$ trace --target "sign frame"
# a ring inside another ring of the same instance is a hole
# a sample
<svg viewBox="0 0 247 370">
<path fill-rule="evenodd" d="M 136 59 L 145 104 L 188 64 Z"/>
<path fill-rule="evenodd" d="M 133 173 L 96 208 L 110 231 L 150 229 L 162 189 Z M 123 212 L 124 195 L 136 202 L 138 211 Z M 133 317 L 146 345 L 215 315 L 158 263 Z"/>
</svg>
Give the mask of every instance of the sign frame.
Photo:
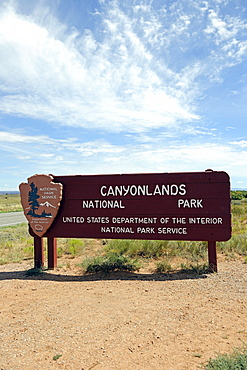
<svg viewBox="0 0 247 370">
<path fill-rule="evenodd" d="M 216 241 L 225 241 L 231 238 L 230 182 L 228 174 L 223 171 L 206 170 L 201 172 L 156 173 L 144 174 L 61 176 L 50 175 L 54 183 L 60 184 L 63 189 L 63 193 L 58 212 L 50 227 L 42 236 L 48 238 L 48 268 L 54 268 L 56 264 L 56 237 L 114 239 L 171 240 L 203 240 L 208 242 L 209 267 L 213 271 L 217 271 Z M 35 266 L 44 266 L 42 239 L 34 230 L 30 228 L 30 234 L 34 237 L 35 253 Z"/>
</svg>

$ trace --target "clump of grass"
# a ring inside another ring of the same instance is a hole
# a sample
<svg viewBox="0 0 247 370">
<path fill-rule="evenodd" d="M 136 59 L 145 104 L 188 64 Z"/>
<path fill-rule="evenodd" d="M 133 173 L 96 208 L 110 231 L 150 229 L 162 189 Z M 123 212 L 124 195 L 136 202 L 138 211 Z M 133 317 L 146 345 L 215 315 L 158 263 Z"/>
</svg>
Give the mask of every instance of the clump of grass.
<svg viewBox="0 0 247 370">
<path fill-rule="evenodd" d="M 35 267 L 30 269 L 25 272 L 25 276 L 35 276 L 39 275 L 43 273 L 43 270 L 44 269 Z"/>
<path fill-rule="evenodd" d="M 56 361 L 61 357 L 62 357 L 62 354 L 58 354 L 54 356 L 53 355 L 53 360 Z"/>
<path fill-rule="evenodd" d="M 85 269 L 85 273 L 109 272 L 117 271 L 135 271 L 139 269 L 140 268 L 140 264 L 135 260 L 131 260 L 127 257 L 119 255 L 111 254 L 108 255 L 104 256 L 100 256 L 88 259 L 87 259 L 80 265 Z"/>
<path fill-rule="evenodd" d="M 219 355 L 214 359 L 210 359 L 208 363 L 208 364 L 205 365 L 205 370 L 246 370 L 247 368 L 247 349 L 242 349 L 244 350 L 235 350 L 232 354 L 228 355 Z"/>
<path fill-rule="evenodd" d="M 64 253 L 63 248 L 59 245 L 57 245 L 57 257 L 60 258 L 62 257 Z"/>
<path fill-rule="evenodd" d="M 73 258 L 77 255 L 81 255 L 83 252 L 85 247 L 83 239 L 78 239 L 73 238 L 69 239 L 66 239 L 66 244 L 64 245 L 63 254 L 67 254 L 71 256 Z"/>
<path fill-rule="evenodd" d="M 198 262 L 207 258 L 207 243 L 203 241 L 174 241 L 170 242 L 170 255 L 174 256 L 178 256 L 182 258 L 188 258 L 193 262 Z"/>
<path fill-rule="evenodd" d="M 197 353 L 196 352 L 193 356 L 197 358 L 201 358 L 202 356 L 202 354 Z"/>
<path fill-rule="evenodd" d="M 185 264 L 181 264 L 181 271 L 182 273 L 193 274 L 197 274 L 199 275 L 206 274 L 210 273 L 210 269 L 208 265 L 208 264 L 204 263 L 206 264 L 188 264 L 190 265 Z"/>
<path fill-rule="evenodd" d="M 162 260 L 156 263 L 156 272 L 159 273 L 170 273 L 168 272 L 172 271 L 172 267 L 170 263 L 166 260 Z"/>
<path fill-rule="evenodd" d="M 236 253 L 243 256 L 247 256 L 247 233 L 240 235 L 233 235 L 231 239 L 225 242 L 221 242 L 217 243 L 218 249 L 225 253 L 226 254 L 232 253 Z"/>
<path fill-rule="evenodd" d="M 80 256 L 86 253 L 86 249 L 94 249 L 95 240 L 93 239 L 73 238 L 57 238 L 57 255 L 59 258 L 63 256 L 64 255 L 68 256 L 70 258 L 75 258 L 76 256 Z"/>
</svg>

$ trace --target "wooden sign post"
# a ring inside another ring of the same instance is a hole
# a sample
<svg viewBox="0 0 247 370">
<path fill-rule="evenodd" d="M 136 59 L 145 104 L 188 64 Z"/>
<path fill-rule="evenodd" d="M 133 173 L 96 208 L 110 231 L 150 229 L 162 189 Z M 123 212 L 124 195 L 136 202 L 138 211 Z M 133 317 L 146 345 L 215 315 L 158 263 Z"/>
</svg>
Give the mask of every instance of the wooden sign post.
<svg viewBox="0 0 247 370">
<path fill-rule="evenodd" d="M 209 170 L 204 172 L 180 173 L 138 174 L 73 176 L 52 176 L 54 183 L 60 184 L 63 189 L 62 199 L 56 216 L 48 229 L 42 236 L 48 238 L 48 262 L 49 268 L 54 268 L 56 264 L 56 251 L 55 238 L 91 238 L 114 239 L 173 240 L 208 241 L 209 266 L 212 271 L 217 271 L 216 241 L 225 241 L 231 238 L 230 189 L 229 176 L 224 172 L 218 172 Z M 37 229 L 30 228 L 30 234 L 37 238 Z M 37 248 L 43 248 L 36 241 Z M 42 252 L 37 254 L 42 258 Z"/>
</svg>

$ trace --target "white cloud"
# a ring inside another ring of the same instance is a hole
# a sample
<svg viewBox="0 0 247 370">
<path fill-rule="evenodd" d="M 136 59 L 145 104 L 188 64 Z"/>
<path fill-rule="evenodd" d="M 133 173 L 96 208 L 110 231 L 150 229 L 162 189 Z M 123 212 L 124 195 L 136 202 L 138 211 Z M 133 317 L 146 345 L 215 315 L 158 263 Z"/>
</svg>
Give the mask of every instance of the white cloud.
<svg viewBox="0 0 247 370">
<path fill-rule="evenodd" d="M 123 130 L 137 132 L 145 131 L 153 128 L 168 127 L 199 118 L 193 111 L 194 107 L 188 103 L 181 92 L 181 86 L 173 87 L 172 92 L 162 81 L 161 76 L 158 72 L 154 56 L 134 29 L 133 22 L 116 5 L 104 14 L 104 22 L 107 32 L 100 44 L 89 30 L 79 36 L 77 30 L 67 31 L 60 25 L 54 33 L 50 17 L 47 25 L 41 25 L 35 22 L 35 17 L 21 15 L 9 8 L 1 13 L 0 24 L 0 50 L 2 57 L 0 61 L 0 69 L 1 89 L 5 94 L 0 100 L 0 109 L 2 113 L 45 120 L 62 124 L 88 128 L 102 128 L 108 131 L 119 131 Z M 177 75 L 167 71 L 171 78 L 176 79 Z M 183 17 L 182 21 L 185 25 L 187 20 Z"/>
<path fill-rule="evenodd" d="M 211 24 L 207 26 L 206 30 L 205 28 L 205 33 L 217 35 L 218 37 L 217 43 L 220 41 L 228 39 L 235 36 L 237 32 L 238 31 L 231 26 L 233 25 L 227 25 L 227 23 L 218 17 L 217 12 L 210 8 L 209 13 L 209 18 L 211 22 Z M 228 29 L 231 27 L 231 30 Z"/>
<path fill-rule="evenodd" d="M 34 136 L 25 135 L 12 132 L 2 131 L 0 131 L 0 144 L 1 142 L 6 143 L 24 143 L 28 144 L 36 143 L 49 145 L 55 142 L 56 141 L 44 135 Z"/>
<path fill-rule="evenodd" d="M 245 140 L 240 140 L 242 141 L 237 141 L 229 142 L 229 144 L 235 145 L 237 147 L 243 148 L 247 147 L 247 141 Z"/>
<path fill-rule="evenodd" d="M 228 145 L 216 144 L 204 142 L 203 144 L 190 143 L 186 144 L 167 142 L 166 138 L 158 137 L 154 140 L 146 135 L 141 134 L 139 140 L 138 144 L 132 141 L 125 145 L 121 145 L 113 144 L 106 140 L 82 141 L 71 138 L 64 140 L 56 140 L 50 137 L 38 136 L 28 136 L 17 134 L 7 133 L 4 137 L 0 136 L 3 140 L 2 149 L 8 150 L 19 161 L 29 163 L 36 163 L 41 170 L 47 172 L 58 172 L 60 167 L 60 162 L 62 164 L 64 173 L 104 173 L 114 172 L 119 173 L 128 172 L 193 171 L 202 171 L 208 168 L 216 170 L 223 170 L 237 173 L 238 167 L 247 164 L 247 151 L 240 151 L 247 146 L 247 141 L 233 142 Z"/>
<path fill-rule="evenodd" d="M 154 139 L 141 133 L 139 143 L 135 134 L 126 145 L 114 144 L 106 140 L 83 141 L 79 139 L 69 138 L 65 140 L 60 140 L 49 137 L 22 135 L 9 133 L 1 143 L 0 150 L 9 152 L 6 158 L 16 165 L 5 168 L 1 167 L 2 173 L 13 173 L 14 178 L 18 175 L 20 182 L 33 173 L 52 173 L 56 175 L 85 174 L 91 174 L 157 172 L 186 172 L 203 171 L 209 168 L 220 171 L 226 171 L 231 176 L 238 177 L 240 169 L 247 166 L 247 159 L 246 142 L 225 144 L 205 142 L 197 143 L 193 142 L 189 143 L 171 142 L 161 136 Z M 247 173 L 241 173 L 242 181 L 247 180 Z"/>
<path fill-rule="evenodd" d="M 246 41 L 237 38 L 238 34 L 246 28 L 246 23 L 236 17 L 222 17 L 217 9 L 208 9 L 208 20 L 205 20 L 206 4 L 203 12 L 196 2 L 190 2 L 190 12 L 186 12 L 184 3 L 174 2 L 170 8 L 155 9 L 152 3 L 142 3 L 134 5 L 131 18 L 116 2 L 101 2 L 102 8 L 95 16 L 102 19 L 102 24 L 98 23 L 101 37 L 96 37 L 91 30 L 79 30 L 74 27 L 69 28 L 49 13 L 49 9 L 37 7 L 34 13 L 25 16 L 19 13 L 11 6 L 0 8 L 0 89 L 3 95 L 0 100 L 0 111 L 4 114 L 45 120 L 63 125 L 117 132 L 142 132 L 163 127 L 172 128 L 178 125 L 183 129 L 183 123 L 198 121 L 200 117 L 196 110 L 196 104 L 206 87 L 205 78 L 214 81 L 220 81 L 220 74 L 223 69 L 240 62 L 246 55 L 247 46 Z M 188 43 L 197 45 L 199 35 L 201 46 L 204 50 L 204 58 L 187 59 Z M 198 33 L 198 25 L 205 25 L 204 31 L 214 42 L 216 49 L 209 49 L 202 35 Z M 169 61 L 173 53 L 174 67 Z M 181 59 L 183 68 L 176 67 Z M 204 83 L 200 85 L 202 78 Z"/>
<path fill-rule="evenodd" d="M 63 147 L 70 151 L 72 150 L 79 153 L 82 156 L 86 157 L 105 154 L 103 155 L 113 154 L 117 154 L 122 152 L 126 150 L 122 146 L 113 145 L 109 143 L 105 140 L 101 139 L 102 140 L 97 140 L 89 142 L 81 143 L 67 144 L 63 145 Z"/>
</svg>

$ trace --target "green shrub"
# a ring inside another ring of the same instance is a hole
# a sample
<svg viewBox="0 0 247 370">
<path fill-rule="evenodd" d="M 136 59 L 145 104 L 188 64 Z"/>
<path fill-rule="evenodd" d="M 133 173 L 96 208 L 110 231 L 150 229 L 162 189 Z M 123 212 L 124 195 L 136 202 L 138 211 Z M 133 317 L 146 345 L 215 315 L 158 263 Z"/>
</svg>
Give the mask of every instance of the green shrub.
<svg viewBox="0 0 247 370">
<path fill-rule="evenodd" d="M 151 240 L 112 240 L 106 245 L 105 249 L 107 253 L 114 253 L 120 255 L 124 254 L 130 257 L 158 258 L 164 254 L 169 250 L 169 241 Z"/>
<path fill-rule="evenodd" d="M 35 267 L 33 268 L 32 268 L 28 270 L 25 272 L 25 276 L 36 276 L 44 273 L 43 269 Z"/>
<path fill-rule="evenodd" d="M 115 240 L 111 240 L 106 243 L 105 246 L 104 251 L 105 249 L 106 253 L 111 253 L 115 254 L 122 255 L 126 253 L 129 254 L 129 249 L 130 251 L 132 247 L 133 249 L 134 243 L 135 245 L 137 241 L 135 240 L 123 240 L 117 239 Z"/>
<path fill-rule="evenodd" d="M 136 262 L 138 261 L 133 261 L 126 257 L 113 254 L 110 254 L 106 256 L 101 256 L 90 259 L 85 260 L 82 264 L 81 266 L 85 268 L 85 273 L 110 272 L 119 270 L 132 271 L 138 270 L 141 266 Z"/>
<path fill-rule="evenodd" d="M 156 272 L 159 273 L 167 273 L 171 271 L 172 270 L 172 266 L 171 265 L 167 260 L 162 260 L 164 261 L 160 261 L 156 263 Z"/>
<path fill-rule="evenodd" d="M 231 191 L 231 199 L 234 200 L 240 200 L 244 198 L 247 198 L 247 191 Z"/>
<path fill-rule="evenodd" d="M 198 262 L 202 259 L 205 259 L 207 255 L 207 242 L 199 241 L 173 241 L 175 242 L 171 242 L 170 247 L 172 247 L 170 251 L 170 255 L 175 256 L 179 256 L 183 258 L 188 258 L 193 262 Z"/>
<path fill-rule="evenodd" d="M 208 363 L 205 367 L 206 370 L 247 370 L 247 349 L 243 349 L 245 350 L 235 350 L 233 354 L 227 355 L 219 355 L 214 359 L 210 359 Z"/>
<path fill-rule="evenodd" d="M 68 254 L 72 255 L 73 257 L 77 255 L 81 255 L 83 253 L 84 249 L 84 243 L 83 239 L 75 239 L 71 238 L 73 239 L 68 239 L 67 244 L 67 248 Z"/>
<path fill-rule="evenodd" d="M 210 271 L 208 264 L 195 264 L 197 265 L 189 264 L 190 265 L 185 264 L 181 264 L 181 272 L 189 274 L 198 274 L 200 275 L 209 273 Z"/>
<path fill-rule="evenodd" d="M 231 253 L 237 253 L 244 256 L 247 256 L 247 234 L 243 234 L 241 235 L 233 235 L 230 240 L 229 240 L 225 242 L 219 242 L 217 243 L 218 249 L 219 249 L 226 254 Z"/>
<path fill-rule="evenodd" d="M 69 258 L 73 258 L 75 257 L 83 254 L 85 250 L 85 247 L 87 240 L 80 238 L 81 239 L 69 238 L 58 238 L 57 241 L 57 255 L 58 257 L 62 257 L 64 255 L 68 255 Z"/>
</svg>

